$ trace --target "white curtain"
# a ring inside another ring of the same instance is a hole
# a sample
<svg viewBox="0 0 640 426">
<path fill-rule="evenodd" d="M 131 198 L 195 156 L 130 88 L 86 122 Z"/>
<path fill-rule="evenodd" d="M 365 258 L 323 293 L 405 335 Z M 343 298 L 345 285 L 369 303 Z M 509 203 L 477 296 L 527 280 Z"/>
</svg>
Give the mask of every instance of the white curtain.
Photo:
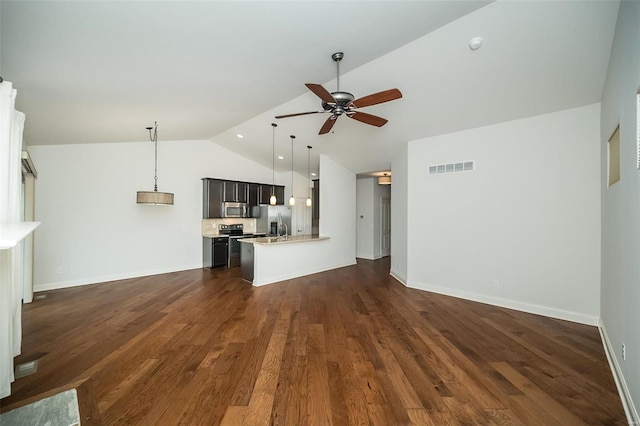
<svg viewBox="0 0 640 426">
<path fill-rule="evenodd" d="M 5 81 L 0 84 L 0 222 L 21 222 L 21 186 L 22 180 L 21 167 L 22 137 L 25 115 L 15 109 L 16 92 L 10 82 Z M 0 398 L 10 395 L 10 384 L 14 381 L 13 358 L 20 354 L 22 333 L 21 326 L 22 272 L 22 242 L 12 249 L 0 250 Z"/>
</svg>

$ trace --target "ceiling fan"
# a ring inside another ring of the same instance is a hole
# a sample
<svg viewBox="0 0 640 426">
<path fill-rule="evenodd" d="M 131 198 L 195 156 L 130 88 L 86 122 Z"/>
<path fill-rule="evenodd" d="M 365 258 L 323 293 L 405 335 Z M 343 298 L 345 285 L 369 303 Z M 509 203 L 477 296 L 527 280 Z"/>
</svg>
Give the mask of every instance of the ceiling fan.
<svg viewBox="0 0 640 426">
<path fill-rule="evenodd" d="M 276 119 L 320 113 L 331 113 L 330 117 L 326 120 L 319 132 L 320 135 L 328 133 L 332 128 L 339 117 L 343 115 L 369 125 L 380 127 L 386 124 L 388 120 L 374 115 L 358 111 L 359 108 L 370 106 L 391 101 L 402 97 L 402 93 L 396 88 L 372 94 L 361 98 L 355 99 L 354 95 L 348 92 L 340 91 L 340 81 L 339 64 L 344 56 L 343 52 L 336 52 L 331 56 L 337 65 L 337 91 L 330 93 L 320 84 L 309 83 L 305 84 L 307 88 L 322 100 L 323 111 L 313 111 L 275 116 Z"/>
</svg>

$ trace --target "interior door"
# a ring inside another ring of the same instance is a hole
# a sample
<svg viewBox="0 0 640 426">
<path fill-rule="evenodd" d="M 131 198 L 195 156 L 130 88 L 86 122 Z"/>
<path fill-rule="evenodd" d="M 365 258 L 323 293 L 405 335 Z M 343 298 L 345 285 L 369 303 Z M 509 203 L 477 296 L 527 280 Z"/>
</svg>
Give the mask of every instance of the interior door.
<svg viewBox="0 0 640 426">
<path fill-rule="evenodd" d="M 380 245 L 380 250 L 381 256 L 390 256 L 390 244 L 391 224 L 390 213 L 391 207 L 390 198 L 381 198 L 380 203 L 380 226 L 381 232 Z"/>
</svg>

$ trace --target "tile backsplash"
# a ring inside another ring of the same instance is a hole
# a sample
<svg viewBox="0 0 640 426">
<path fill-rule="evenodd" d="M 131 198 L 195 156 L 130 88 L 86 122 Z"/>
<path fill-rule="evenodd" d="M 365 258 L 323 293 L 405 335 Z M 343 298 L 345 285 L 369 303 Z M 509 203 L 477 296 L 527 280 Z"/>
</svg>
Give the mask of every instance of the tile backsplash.
<svg viewBox="0 0 640 426">
<path fill-rule="evenodd" d="M 219 218 L 215 219 L 202 219 L 202 235 L 218 235 L 218 224 L 243 224 L 243 228 L 245 232 L 250 233 L 256 231 L 256 219 L 240 218 Z"/>
</svg>

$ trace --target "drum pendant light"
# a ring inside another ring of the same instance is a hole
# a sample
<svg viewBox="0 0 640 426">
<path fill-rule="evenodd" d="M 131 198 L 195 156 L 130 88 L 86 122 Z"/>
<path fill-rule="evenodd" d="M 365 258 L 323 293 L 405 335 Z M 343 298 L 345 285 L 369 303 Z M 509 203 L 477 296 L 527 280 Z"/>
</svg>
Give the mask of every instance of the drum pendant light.
<svg viewBox="0 0 640 426">
<path fill-rule="evenodd" d="M 157 175 L 157 133 L 157 123 L 156 121 L 154 127 L 149 127 L 145 128 L 149 131 L 151 141 L 154 142 L 155 148 L 155 158 L 154 191 L 137 191 L 137 203 L 140 204 L 163 205 L 174 205 L 174 194 L 172 193 L 158 192 L 157 187 L 158 176 Z"/>
<path fill-rule="evenodd" d="M 289 200 L 289 204 L 290 206 L 294 206 L 295 204 L 295 200 L 293 190 L 294 171 L 293 168 L 293 144 L 295 137 L 295 135 L 290 135 L 291 141 L 291 195 Z"/>
<path fill-rule="evenodd" d="M 271 123 L 272 127 L 272 188 L 270 200 L 270 205 L 277 205 L 277 199 L 275 193 L 275 129 L 278 125 L 274 123 Z"/>
<path fill-rule="evenodd" d="M 310 167 L 310 152 L 312 148 L 312 146 L 307 146 L 308 150 L 308 174 L 307 172 L 308 180 L 308 197 L 306 201 L 306 206 L 308 207 L 312 207 L 311 190 Z"/>
</svg>

